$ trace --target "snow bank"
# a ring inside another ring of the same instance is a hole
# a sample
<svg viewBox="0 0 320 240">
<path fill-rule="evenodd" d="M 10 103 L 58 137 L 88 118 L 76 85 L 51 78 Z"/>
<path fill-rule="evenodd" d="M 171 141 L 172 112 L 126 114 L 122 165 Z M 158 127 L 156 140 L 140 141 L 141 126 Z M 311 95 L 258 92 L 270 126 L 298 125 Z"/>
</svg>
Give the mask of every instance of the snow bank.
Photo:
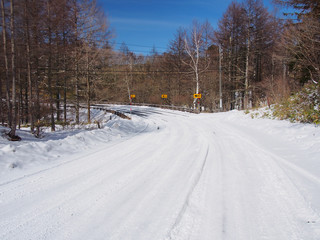
<svg viewBox="0 0 320 240">
<path fill-rule="evenodd" d="M 256 141 L 261 141 L 261 143 L 269 147 L 269 149 L 273 149 L 278 154 L 289 156 L 291 161 L 302 166 L 307 168 L 311 171 L 318 175 L 320 171 L 320 161 L 319 157 L 320 153 L 320 127 L 314 124 L 294 123 L 287 120 L 280 120 L 265 118 L 265 116 L 270 116 L 270 110 L 263 108 L 264 109 L 259 109 L 247 115 L 244 111 L 238 111 L 236 110 L 229 113 L 221 113 L 221 116 L 224 120 L 229 122 L 238 129 L 242 129 L 243 133 L 252 133 L 253 136 L 256 136 Z M 292 155 L 291 148 L 286 149 L 277 147 L 278 142 L 287 142 L 289 146 L 296 146 L 296 149 L 302 149 L 298 155 L 296 151 Z M 266 137 L 263 139 L 259 139 L 259 134 L 263 134 Z M 253 113 L 255 117 L 251 117 Z"/>
<path fill-rule="evenodd" d="M 93 152 L 98 149 L 103 147 L 107 143 L 111 141 L 117 141 L 124 138 L 129 138 L 144 130 L 148 127 L 148 122 L 134 117 L 132 120 L 124 120 L 115 115 L 107 114 L 103 111 L 93 110 L 91 115 L 93 120 L 101 122 L 101 129 L 98 129 L 97 124 L 86 124 L 74 125 L 67 127 L 64 131 L 63 127 L 58 125 L 55 132 L 51 132 L 49 128 L 42 128 L 41 138 L 36 138 L 30 133 L 28 128 L 24 128 L 17 130 L 17 134 L 23 139 L 19 142 L 9 142 L 4 134 L 10 130 L 0 126 L 0 180 L 4 179 L 6 180 L 17 177 L 22 174 L 28 174 L 31 172 L 36 171 L 44 167 L 50 167 L 70 160 L 70 156 L 76 155 L 76 153 L 84 151 Z M 81 112 L 81 119 L 85 118 L 87 112 Z"/>
</svg>

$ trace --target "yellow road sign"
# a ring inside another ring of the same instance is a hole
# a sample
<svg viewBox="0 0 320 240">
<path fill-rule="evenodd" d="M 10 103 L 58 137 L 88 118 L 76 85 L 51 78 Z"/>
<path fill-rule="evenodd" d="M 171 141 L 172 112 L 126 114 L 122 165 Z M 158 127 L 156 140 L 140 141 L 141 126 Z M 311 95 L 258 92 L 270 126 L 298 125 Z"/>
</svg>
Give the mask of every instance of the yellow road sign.
<svg viewBox="0 0 320 240">
<path fill-rule="evenodd" d="M 167 98 L 167 94 L 163 94 L 162 93 L 161 98 Z"/>
<path fill-rule="evenodd" d="M 194 98 L 196 98 L 201 99 L 201 94 L 194 94 Z"/>
<path fill-rule="evenodd" d="M 131 99 L 136 97 L 137 96 L 133 94 L 129 96 L 131 97 Z"/>
</svg>

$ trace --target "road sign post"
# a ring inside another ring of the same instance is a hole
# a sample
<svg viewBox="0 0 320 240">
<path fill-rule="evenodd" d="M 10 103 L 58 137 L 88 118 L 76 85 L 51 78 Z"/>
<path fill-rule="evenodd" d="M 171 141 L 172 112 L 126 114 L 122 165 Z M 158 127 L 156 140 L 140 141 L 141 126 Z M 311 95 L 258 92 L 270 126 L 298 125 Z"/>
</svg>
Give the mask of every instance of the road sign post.
<svg viewBox="0 0 320 240">
<path fill-rule="evenodd" d="M 132 104 L 133 99 L 137 96 L 135 94 L 131 94 L 130 97 L 130 104 L 131 106 Z M 132 110 L 132 108 L 130 105 L 130 114 L 131 114 Z"/>
<path fill-rule="evenodd" d="M 200 112 L 200 101 L 201 97 L 202 97 L 200 93 L 196 94 L 194 94 L 194 106 L 196 102 L 197 103 L 197 107 L 193 106 Z"/>
<path fill-rule="evenodd" d="M 194 98 L 199 99 L 201 99 L 202 95 L 201 97 L 201 94 L 194 94 Z"/>
<path fill-rule="evenodd" d="M 163 104 L 168 104 L 167 99 L 168 99 L 168 95 L 166 94 L 162 94 L 161 97 L 163 100 Z"/>
</svg>

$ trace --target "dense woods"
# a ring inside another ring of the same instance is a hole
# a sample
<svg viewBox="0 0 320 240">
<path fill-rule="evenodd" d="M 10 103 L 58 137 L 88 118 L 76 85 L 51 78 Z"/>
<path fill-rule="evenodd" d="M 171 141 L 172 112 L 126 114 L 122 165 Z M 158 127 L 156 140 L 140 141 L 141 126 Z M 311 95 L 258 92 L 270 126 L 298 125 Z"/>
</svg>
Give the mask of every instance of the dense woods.
<svg viewBox="0 0 320 240">
<path fill-rule="evenodd" d="M 79 122 L 79 111 L 80 103 L 89 106 L 93 89 L 92 82 L 99 78 L 96 73 L 96 69 L 101 69 L 105 57 L 110 49 L 108 45 L 109 34 L 106 19 L 93 1 L 87 0 L 80 1 L 76 0 L 33 0 L 9 1 L 1 0 L 1 32 L 2 38 L 1 45 L 0 74 L 1 123 L 11 128 L 9 136 L 14 139 L 16 126 L 23 124 L 30 124 L 32 133 L 44 122 L 50 123 L 51 128 L 54 132 L 56 122 L 67 122 L 67 104 L 73 104 L 75 108 L 76 121 Z M 87 119 L 90 123 L 90 114 Z"/>
<path fill-rule="evenodd" d="M 242 2 L 232 2 L 220 20 L 215 30 L 208 21 L 201 23 L 195 20 L 188 28 L 178 28 L 174 38 L 169 42 L 167 51 L 160 54 L 155 47 L 147 56 L 135 55 L 124 42 L 119 50 L 115 50 L 110 41 L 112 36 L 110 32 L 107 19 L 94 0 L 1 0 L 0 85 L 0 123 L 12 129 L 8 134 L 12 140 L 20 140 L 15 131 L 23 124 L 30 126 L 31 131 L 37 135 L 41 125 L 48 124 L 55 130 L 55 124 L 68 124 L 68 107 L 74 108 L 75 123 L 80 123 L 79 112 L 80 107 L 90 108 L 91 103 L 104 101 L 127 103 L 131 102 L 182 106 L 209 111 L 216 111 L 238 109 L 246 109 L 262 105 L 276 103 L 288 97 L 292 91 L 297 91 L 308 82 L 318 86 L 320 78 L 320 8 L 318 0 L 277 0 L 277 4 L 293 7 L 294 11 L 287 15 L 287 19 L 279 19 L 269 12 L 260 0 L 246 0 Z M 194 99 L 193 94 L 201 94 L 201 99 Z M 90 111 L 88 111 L 87 122 L 90 122 Z M 161 94 L 166 94 L 169 98 L 161 98 Z"/>
</svg>

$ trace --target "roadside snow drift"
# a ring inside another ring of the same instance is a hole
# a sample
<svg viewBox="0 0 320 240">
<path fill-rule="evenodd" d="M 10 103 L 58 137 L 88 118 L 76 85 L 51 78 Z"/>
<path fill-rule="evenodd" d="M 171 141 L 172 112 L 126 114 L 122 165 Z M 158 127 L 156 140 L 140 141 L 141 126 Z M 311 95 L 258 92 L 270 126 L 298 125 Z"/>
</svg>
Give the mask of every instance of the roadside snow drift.
<svg viewBox="0 0 320 240">
<path fill-rule="evenodd" d="M 88 129 L 60 130 L 54 133 L 45 132 L 43 138 L 37 140 L 23 129 L 17 133 L 24 139 L 20 142 L 8 142 L 4 137 L 0 137 L 0 239 L 62 239 L 86 240 L 91 239 L 154 239 L 184 239 L 272 240 L 320 240 L 320 129 L 312 125 L 294 124 L 285 121 L 254 119 L 238 111 L 224 113 L 195 115 L 188 113 L 144 107 L 116 106 L 112 108 L 131 114 L 132 120 L 126 120 L 106 114 L 95 113 L 102 122 L 103 129 L 97 129 L 93 126 Z M 0 127 L 2 133 L 6 130 Z"/>
</svg>

